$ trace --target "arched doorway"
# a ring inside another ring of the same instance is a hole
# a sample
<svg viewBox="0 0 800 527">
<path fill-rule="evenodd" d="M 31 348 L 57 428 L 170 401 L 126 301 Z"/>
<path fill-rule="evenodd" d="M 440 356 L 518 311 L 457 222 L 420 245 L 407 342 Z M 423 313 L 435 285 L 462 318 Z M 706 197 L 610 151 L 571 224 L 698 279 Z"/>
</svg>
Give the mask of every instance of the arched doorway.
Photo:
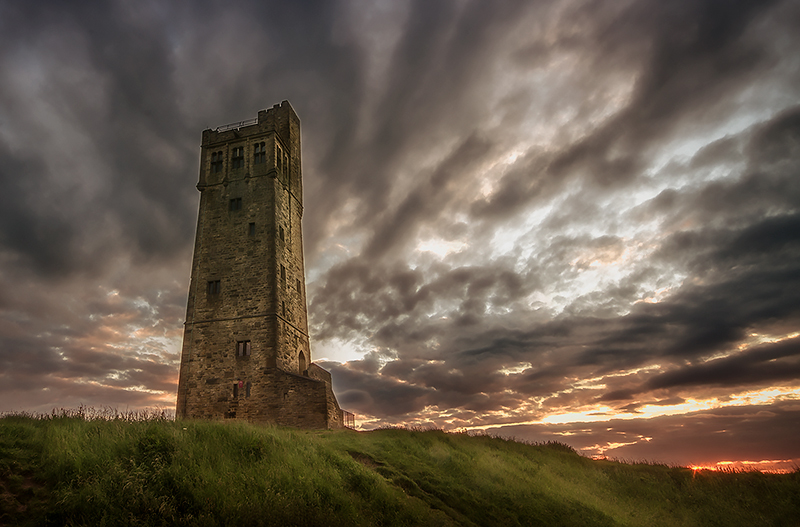
<svg viewBox="0 0 800 527">
<path fill-rule="evenodd" d="M 303 374 L 306 369 L 307 369 L 306 358 L 302 350 L 301 350 L 298 355 L 298 359 L 299 369 L 300 374 Z"/>
</svg>

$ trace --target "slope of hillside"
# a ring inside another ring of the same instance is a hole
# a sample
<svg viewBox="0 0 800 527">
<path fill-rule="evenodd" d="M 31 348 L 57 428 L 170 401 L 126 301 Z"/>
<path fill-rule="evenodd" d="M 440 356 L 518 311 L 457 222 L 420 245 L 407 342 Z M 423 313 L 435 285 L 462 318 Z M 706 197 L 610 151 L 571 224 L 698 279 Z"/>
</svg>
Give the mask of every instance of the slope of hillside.
<svg viewBox="0 0 800 527">
<path fill-rule="evenodd" d="M 528 445 L 491 437 L 429 431 L 383 430 L 370 432 L 338 431 L 302 431 L 234 423 L 108 420 L 61 417 L 43 419 L 18 416 L 0 418 L 0 525 L 488 525 L 649 525 L 800 525 L 800 474 L 714 473 L 654 465 L 631 465 L 583 458 L 564 445 Z"/>
</svg>

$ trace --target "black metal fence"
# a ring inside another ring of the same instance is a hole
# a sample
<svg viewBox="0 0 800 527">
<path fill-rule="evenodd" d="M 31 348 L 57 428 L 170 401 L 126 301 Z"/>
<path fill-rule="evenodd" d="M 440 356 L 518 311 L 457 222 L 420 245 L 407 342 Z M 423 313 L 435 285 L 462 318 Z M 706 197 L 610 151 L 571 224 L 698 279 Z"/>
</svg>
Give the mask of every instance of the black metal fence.
<svg viewBox="0 0 800 527">
<path fill-rule="evenodd" d="M 341 410 L 341 418 L 342 426 L 351 429 L 355 429 L 355 418 L 354 414 L 345 410 Z"/>
</svg>

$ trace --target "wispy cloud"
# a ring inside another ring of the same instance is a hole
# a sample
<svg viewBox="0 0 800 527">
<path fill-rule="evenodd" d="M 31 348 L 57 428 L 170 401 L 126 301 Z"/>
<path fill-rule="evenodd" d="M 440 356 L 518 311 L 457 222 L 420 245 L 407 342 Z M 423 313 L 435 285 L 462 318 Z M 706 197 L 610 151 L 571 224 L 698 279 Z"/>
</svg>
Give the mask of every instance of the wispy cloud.
<svg viewBox="0 0 800 527">
<path fill-rule="evenodd" d="M 800 141 L 798 5 L 791 1 L 553 2 L 239 2 L 231 4 L 5 2 L 0 9 L 0 387 L 1 410 L 49 408 L 83 403 L 127 407 L 173 404 L 197 203 L 198 140 L 203 129 L 254 116 L 258 110 L 289 98 L 303 120 L 304 224 L 313 351 L 331 369 L 340 401 L 367 426 L 416 424 L 498 430 L 536 440 L 559 436 L 590 452 L 698 463 L 735 459 L 800 459 L 777 435 L 792 433 L 797 411 L 800 266 Z M 721 450 L 711 453 L 686 438 L 712 433 L 704 424 L 714 415 Z"/>
</svg>

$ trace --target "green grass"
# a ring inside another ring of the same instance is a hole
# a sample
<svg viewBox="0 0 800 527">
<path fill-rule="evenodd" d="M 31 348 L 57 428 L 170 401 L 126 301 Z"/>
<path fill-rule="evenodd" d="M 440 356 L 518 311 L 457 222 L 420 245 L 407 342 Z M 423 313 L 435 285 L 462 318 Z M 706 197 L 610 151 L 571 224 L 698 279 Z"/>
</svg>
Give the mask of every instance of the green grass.
<svg viewBox="0 0 800 527">
<path fill-rule="evenodd" d="M 382 430 L 370 432 L 338 431 L 306 431 L 233 423 L 174 421 L 157 418 L 129 419 L 90 419 L 62 414 L 48 417 L 8 416 L 0 419 L 0 525 L 430 525 L 673 526 L 800 525 L 800 472 L 781 475 L 752 472 L 712 473 L 658 465 L 634 465 L 583 458 L 563 444 L 530 445 L 497 438 L 430 431 Z"/>
</svg>

